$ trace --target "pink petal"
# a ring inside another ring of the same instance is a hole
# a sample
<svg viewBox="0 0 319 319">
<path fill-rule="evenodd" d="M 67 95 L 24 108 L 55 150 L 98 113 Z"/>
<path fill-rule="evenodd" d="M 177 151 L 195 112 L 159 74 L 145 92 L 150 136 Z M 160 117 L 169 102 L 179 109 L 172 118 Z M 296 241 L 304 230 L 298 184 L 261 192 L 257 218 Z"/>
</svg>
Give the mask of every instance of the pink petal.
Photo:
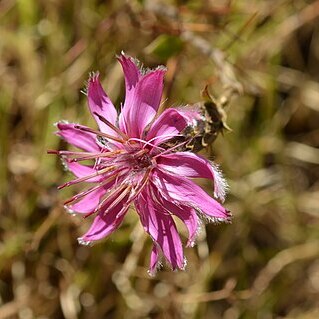
<svg viewBox="0 0 319 319">
<path fill-rule="evenodd" d="M 174 174 L 192 178 L 206 178 L 210 179 L 214 181 L 214 195 L 224 201 L 226 192 L 227 184 L 218 168 L 212 163 L 199 155 L 189 152 L 178 152 L 169 154 L 159 157 L 158 162 L 160 168 L 168 171 L 174 173 Z"/>
<path fill-rule="evenodd" d="M 147 142 L 151 140 L 153 144 L 158 145 L 174 137 L 180 133 L 187 125 L 186 121 L 183 116 L 179 114 L 177 110 L 170 108 L 162 113 L 155 121 L 152 125 L 146 137 Z"/>
<path fill-rule="evenodd" d="M 145 128 L 154 118 L 157 112 L 161 99 L 163 88 L 163 81 L 165 70 L 161 68 L 151 71 L 145 75 L 139 77 L 139 70 L 129 58 L 122 58 L 120 61 L 122 65 L 126 81 L 126 93 L 125 102 L 120 117 L 120 128 L 124 130 L 131 137 L 135 137 L 140 138 Z"/>
<path fill-rule="evenodd" d="M 95 218 L 90 228 L 82 237 L 78 239 L 80 243 L 88 244 L 89 242 L 99 240 L 106 237 L 116 230 L 120 225 L 126 213 L 122 213 L 124 201 L 122 201 L 116 206 L 108 212 L 103 211 L 97 216 Z M 125 208 L 125 212 L 127 212 L 128 208 Z"/>
<path fill-rule="evenodd" d="M 106 188 L 102 187 L 99 187 L 99 188 L 93 191 L 85 196 L 80 200 L 74 204 L 65 206 L 71 213 L 75 212 L 76 213 L 82 213 L 84 214 L 92 212 L 96 208 L 99 203 L 101 198 L 106 192 Z"/>
<path fill-rule="evenodd" d="M 136 206 L 138 212 L 145 231 L 149 233 L 153 240 L 161 249 L 168 262 L 170 263 L 173 269 L 179 268 L 183 270 L 184 264 L 184 260 L 182 244 L 174 222 L 172 217 L 165 212 L 165 208 L 156 203 L 151 196 L 149 191 L 146 187 L 135 202 Z"/>
<path fill-rule="evenodd" d="M 91 133 L 87 132 L 74 128 L 76 124 L 60 122 L 56 124 L 58 129 L 60 130 L 55 133 L 61 137 L 67 142 L 83 150 L 91 152 L 96 152 L 100 150 L 99 146 L 97 145 L 95 135 Z"/>
<path fill-rule="evenodd" d="M 112 129 L 106 124 L 99 119 L 93 112 L 97 113 L 103 117 L 114 125 L 117 119 L 117 112 L 113 104 L 103 89 L 99 80 L 99 74 L 94 74 L 96 75 L 91 76 L 88 82 L 88 101 L 90 110 L 97 123 L 99 127 L 100 131 L 111 135 L 116 136 L 116 134 L 113 129 Z"/>
<path fill-rule="evenodd" d="M 76 162 L 72 162 L 64 161 L 64 163 L 67 167 L 76 177 L 81 178 L 95 173 L 97 171 L 94 169 L 90 166 L 83 165 Z M 101 176 L 95 176 L 85 181 L 88 182 L 98 182 L 101 180 Z"/>
<path fill-rule="evenodd" d="M 179 206 L 169 201 L 168 201 L 159 194 L 158 194 L 156 190 L 154 190 L 158 199 L 165 208 L 171 213 L 176 216 L 184 223 L 187 228 L 188 232 L 188 239 L 187 246 L 192 246 L 194 245 L 194 241 L 198 231 L 199 227 L 199 223 L 197 214 L 195 210 L 191 207 L 185 206 L 186 205 L 181 205 Z"/>
<path fill-rule="evenodd" d="M 159 262 L 159 254 L 158 249 L 156 244 L 153 244 L 153 247 L 151 252 L 150 261 L 150 265 L 148 273 L 149 271 L 150 276 L 155 276 L 156 273 L 158 268 L 159 268 L 160 263 Z"/>
<path fill-rule="evenodd" d="M 122 109 L 122 111 L 119 117 L 119 125 L 120 129 L 127 133 L 127 126 L 125 122 L 125 115 L 128 111 L 130 100 L 131 102 L 134 98 L 134 91 L 137 84 L 141 76 L 140 70 L 134 62 L 133 58 L 127 56 L 123 53 L 121 53 L 121 54 L 118 58 L 123 70 L 125 78 L 125 84 L 126 88 L 125 89 L 126 93 L 125 95 L 126 107 L 124 111 Z"/>
<path fill-rule="evenodd" d="M 122 53 L 121 54 L 118 58 L 118 60 L 122 66 L 125 78 L 126 92 L 126 93 L 130 93 L 131 91 L 136 85 L 139 80 L 141 73 L 133 58 L 125 55 L 126 54 Z"/>
<path fill-rule="evenodd" d="M 179 204 L 190 206 L 194 208 L 201 213 L 205 215 L 210 219 L 217 222 L 222 221 L 228 221 L 230 217 L 229 212 L 220 204 L 206 193 L 206 192 L 193 182 L 182 176 L 179 176 L 164 172 L 159 169 L 153 170 L 153 177 L 152 179 L 154 184 L 158 189 L 164 198 L 169 201 L 174 200 Z"/>
</svg>

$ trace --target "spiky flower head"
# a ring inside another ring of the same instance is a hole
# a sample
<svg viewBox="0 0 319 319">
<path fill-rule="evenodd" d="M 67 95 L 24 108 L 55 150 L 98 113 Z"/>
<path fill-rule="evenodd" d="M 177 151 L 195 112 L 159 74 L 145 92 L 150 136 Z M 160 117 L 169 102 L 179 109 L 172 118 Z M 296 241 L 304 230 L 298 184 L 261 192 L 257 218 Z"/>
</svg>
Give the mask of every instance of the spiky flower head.
<svg viewBox="0 0 319 319">
<path fill-rule="evenodd" d="M 226 184 L 219 171 L 214 164 L 206 159 L 183 148 L 188 141 L 173 144 L 169 141 L 177 141 L 183 134 L 204 119 L 197 109 L 169 108 L 157 116 L 163 89 L 164 67 L 144 71 L 139 68 L 135 60 L 122 53 L 118 58 L 124 72 L 126 88 L 125 102 L 119 115 L 111 101 L 101 86 L 98 73 L 91 74 L 87 87 L 87 93 L 89 109 L 98 126 L 97 130 L 81 125 L 64 122 L 57 123 L 57 135 L 82 151 L 48 151 L 61 156 L 66 166 L 77 178 L 58 187 L 61 188 L 79 183 L 89 185 L 84 190 L 65 202 L 65 206 L 69 212 L 87 217 L 93 215 L 94 219 L 88 231 L 78 239 L 80 244 L 88 245 L 109 235 L 119 227 L 129 208 L 133 204 L 145 230 L 154 241 L 150 259 L 150 273 L 154 274 L 163 255 L 173 269 L 183 269 L 185 265 L 182 243 L 172 216 L 177 216 L 188 228 L 188 240 L 186 246 L 193 246 L 201 218 L 214 222 L 229 221 L 230 213 L 217 201 L 210 196 L 189 178 L 208 178 L 214 183 L 214 195 L 223 202 Z M 87 165 L 87 160 L 92 160 L 91 165 Z"/>
</svg>

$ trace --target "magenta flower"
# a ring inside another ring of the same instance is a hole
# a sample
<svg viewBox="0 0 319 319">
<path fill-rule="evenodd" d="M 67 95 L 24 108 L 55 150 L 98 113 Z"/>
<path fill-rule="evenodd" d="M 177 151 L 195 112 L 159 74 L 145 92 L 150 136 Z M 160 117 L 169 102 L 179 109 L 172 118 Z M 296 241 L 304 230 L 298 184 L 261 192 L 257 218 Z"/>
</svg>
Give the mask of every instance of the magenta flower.
<svg viewBox="0 0 319 319">
<path fill-rule="evenodd" d="M 154 274 L 163 255 L 173 269 L 183 269 L 185 265 L 182 243 L 172 216 L 176 216 L 183 221 L 188 231 L 187 246 L 193 246 L 199 227 L 201 218 L 212 222 L 229 221 L 230 213 L 189 178 L 207 178 L 213 180 L 215 197 L 223 200 L 225 193 L 225 183 L 216 166 L 201 156 L 183 150 L 186 141 L 176 144 L 169 142 L 183 135 L 183 131 L 192 126 L 197 125 L 197 121 L 201 119 L 201 114 L 196 110 L 168 108 L 156 118 L 163 90 L 163 78 L 166 70 L 162 67 L 146 71 L 139 69 L 133 59 L 122 54 L 118 58 L 124 72 L 126 88 L 125 102 L 119 115 L 100 83 L 98 74 L 92 74 L 88 82 L 87 91 L 89 108 L 100 130 L 94 130 L 85 126 L 63 122 L 57 124 L 59 131 L 56 133 L 69 143 L 82 150 L 78 152 L 68 151 L 48 151 L 60 155 L 66 166 L 77 178 L 58 187 L 61 188 L 83 182 L 91 186 L 67 201 L 64 206 L 72 213 L 83 214 L 84 218 L 94 214 L 94 220 L 89 230 L 78 240 L 80 244 L 86 245 L 106 237 L 119 227 L 131 204 L 134 204 L 144 229 L 154 241 L 150 261 L 150 273 Z M 91 166 L 78 162 L 92 160 Z"/>
</svg>

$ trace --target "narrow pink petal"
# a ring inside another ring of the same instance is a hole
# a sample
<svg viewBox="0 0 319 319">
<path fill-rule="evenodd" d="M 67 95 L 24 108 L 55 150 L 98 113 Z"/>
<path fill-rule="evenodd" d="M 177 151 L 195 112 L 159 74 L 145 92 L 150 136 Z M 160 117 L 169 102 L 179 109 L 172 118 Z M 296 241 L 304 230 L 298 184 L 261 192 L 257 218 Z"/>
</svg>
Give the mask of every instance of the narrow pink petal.
<svg viewBox="0 0 319 319">
<path fill-rule="evenodd" d="M 118 228 L 123 220 L 125 213 L 121 213 L 125 201 L 122 201 L 116 206 L 108 212 L 103 211 L 97 216 L 95 218 L 90 228 L 79 240 L 80 243 L 87 243 L 93 241 L 99 240 L 106 237 Z M 124 208 L 125 212 L 127 212 L 128 208 Z"/>
<path fill-rule="evenodd" d="M 212 163 L 199 155 L 189 152 L 178 152 L 170 154 L 166 154 L 158 158 L 158 163 L 160 168 L 166 170 L 175 174 L 180 175 L 187 177 L 194 178 L 206 178 L 210 179 L 214 181 L 214 193 L 216 197 L 224 201 L 226 192 L 227 184 L 218 168 Z"/>
<path fill-rule="evenodd" d="M 146 187 L 135 202 L 137 210 L 140 216 L 141 221 L 146 232 L 148 232 L 153 240 L 161 249 L 168 262 L 169 262 L 174 270 L 178 268 L 183 269 L 184 265 L 184 260 L 182 244 L 174 222 L 172 217 L 166 212 L 164 207 L 162 207 L 156 202 L 152 198 L 148 189 Z"/>
<path fill-rule="evenodd" d="M 158 145 L 176 136 L 186 127 L 187 123 L 183 116 L 179 114 L 179 112 L 173 108 L 169 108 L 162 113 L 155 121 L 152 125 L 146 137 L 146 141 L 152 140 L 153 145 Z"/>
<path fill-rule="evenodd" d="M 81 178 L 95 173 L 96 171 L 93 167 L 80 164 L 76 162 L 72 162 L 64 161 L 64 163 L 66 166 L 76 177 Z M 101 176 L 95 176 L 85 181 L 90 182 L 97 182 L 101 180 Z"/>
<path fill-rule="evenodd" d="M 230 217 L 229 212 L 220 204 L 210 196 L 206 192 L 193 182 L 182 176 L 179 176 L 162 171 L 159 169 L 155 169 L 153 173 L 152 179 L 154 184 L 158 189 L 163 197 L 168 201 L 173 200 L 180 204 L 190 206 L 196 209 L 196 210 L 217 222 L 220 221 L 228 221 Z"/>
<path fill-rule="evenodd" d="M 99 80 L 99 74 L 94 74 L 96 75 L 91 76 L 88 82 L 88 101 L 90 110 L 97 123 L 99 127 L 100 131 L 111 135 L 116 136 L 116 134 L 113 129 L 112 129 L 106 124 L 99 119 L 93 112 L 97 113 L 106 119 L 114 125 L 117 119 L 117 112 L 113 104 L 103 89 Z"/>
<path fill-rule="evenodd" d="M 140 70 L 134 62 L 133 58 L 127 56 L 122 52 L 118 59 L 122 67 L 125 79 L 125 92 L 126 90 L 125 99 L 126 102 L 121 113 L 119 117 L 119 125 L 120 129 L 127 133 L 126 115 L 130 106 L 130 101 L 134 100 L 135 88 L 141 76 Z"/>
<path fill-rule="evenodd" d="M 100 150 L 99 146 L 97 145 L 95 135 L 91 133 L 87 132 L 75 128 L 73 127 L 77 124 L 60 122 L 56 124 L 58 129 L 60 130 L 55 133 L 64 139 L 67 142 L 83 150 L 91 152 L 96 152 Z"/>
<path fill-rule="evenodd" d="M 140 138 L 145 128 L 154 118 L 157 112 L 160 103 L 163 90 L 163 80 L 165 71 L 162 69 L 157 69 L 150 72 L 143 76 L 136 84 L 137 85 L 131 87 L 130 91 L 126 93 L 125 103 L 122 110 L 120 119 L 122 124 L 125 128 L 127 134 L 131 137 L 135 137 Z"/>
<path fill-rule="evenodd" d="M 155 190 L 154 189 L 154 193 L 156 193 L 157 198 L 162 205 L 170 212 L 174 215 L 178 217 L 185 225 L 187 227 L 188 233 L 188 239 L 187 246 L 193 246 L 199 227 L 199 220 L 196 211 L 191 207 L 190 207 L 183 205 L 177 205 L 172 202 L 168 201 Z"/>
<path fill-rule="evenodd" d="M 118 58 L 118 60 L 122 66 L 125 78 L 126 92 L 126 93 L 130 93 L 133 87 L 135 87 L 141 75 L 141 73 L 133 58 L 125 55 L 126 54 L 122 53 L 121 54 Z"/>
<path fill-rule="evenodd" d="M 70 205 L 67 205 L 66 208 L 72 213 L 82 213 L 84 214 L 92 212 L 96 208 L 99 203 L 102 196 L 106 193 L 106 189 L 103 187 L 101 187 L 93 191 L 85 196 L 80 200 L 74 204 Z"/>
<path fill-rule="evenodd" d="M 150 261 L 150 265 L 148 273 L 151 275 L 149 276 L 155 276 L 156 273 L 159 267 L 159 254 L 158 249 L 156 244 L 153 244 L 153 247 L 151 252 Z"/>
</svg>

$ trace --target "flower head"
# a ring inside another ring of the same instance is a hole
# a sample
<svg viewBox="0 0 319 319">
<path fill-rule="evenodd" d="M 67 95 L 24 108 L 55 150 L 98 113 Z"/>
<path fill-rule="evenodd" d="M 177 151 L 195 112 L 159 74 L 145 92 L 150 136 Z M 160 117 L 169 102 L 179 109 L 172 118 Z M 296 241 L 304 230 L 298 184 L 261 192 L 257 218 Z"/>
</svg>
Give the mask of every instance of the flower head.
<svg viewBox="0 0 319 319">
<path fill-rule="evenodd" d="M 176 216 L 184 222 L 188 231 L 188 239 L 187 246 L 193 246 L 202 216 L 211 222 L 229 221 L 230 215 L 228 211 L 189 178 L 207 178 L 213 180 L 215 197 L 223 201 L 225 193 L 225 183 L 219 171 L 214 164 L 199 155 L 184 150 L 182 146 L 189 141 L 175 142 L 187 130 L 202 120 L 200 112 L 195 109 L 178 109 L 168 108 L 161 115 L 157 116 L 162 94 L 165 68 L 161 67 L 143 73 L 132 58 L 122 54 L 118 58 L 124 72 L 126 88 L 125 102 L 119 115 L 111 101 L 104 91 L 99 80 L 99 74 L 92 74 L 88 80 L 87 93 L 89 108 L 100 129 L 95 130 L 85 126 L 63 122 L 57 123 L 58 135 L 82 151 L 49 151 L 61 156 L 67 168 L 77 177 L 60 186 L 61 188 L 79 183 L 85 183 L 89 185 L 85 190 L 65 202 L 65 206 L 70 212 L 86 216 L 95 215 L 91 228 L 77 241 L 82 244 L 88 244 L 106 237 L 119 227 L 131 204 L 134 204 L 145 231 L 149 234 L 153 241 L 150 264 L 150 274 L 155 272 L 163 255 L 173 269 L 183 269 L 185 264 L 182 243 L 172 216 Z M 91 160 L 92 164 L 87 166 L 87 160 Z"/>
</svg>

